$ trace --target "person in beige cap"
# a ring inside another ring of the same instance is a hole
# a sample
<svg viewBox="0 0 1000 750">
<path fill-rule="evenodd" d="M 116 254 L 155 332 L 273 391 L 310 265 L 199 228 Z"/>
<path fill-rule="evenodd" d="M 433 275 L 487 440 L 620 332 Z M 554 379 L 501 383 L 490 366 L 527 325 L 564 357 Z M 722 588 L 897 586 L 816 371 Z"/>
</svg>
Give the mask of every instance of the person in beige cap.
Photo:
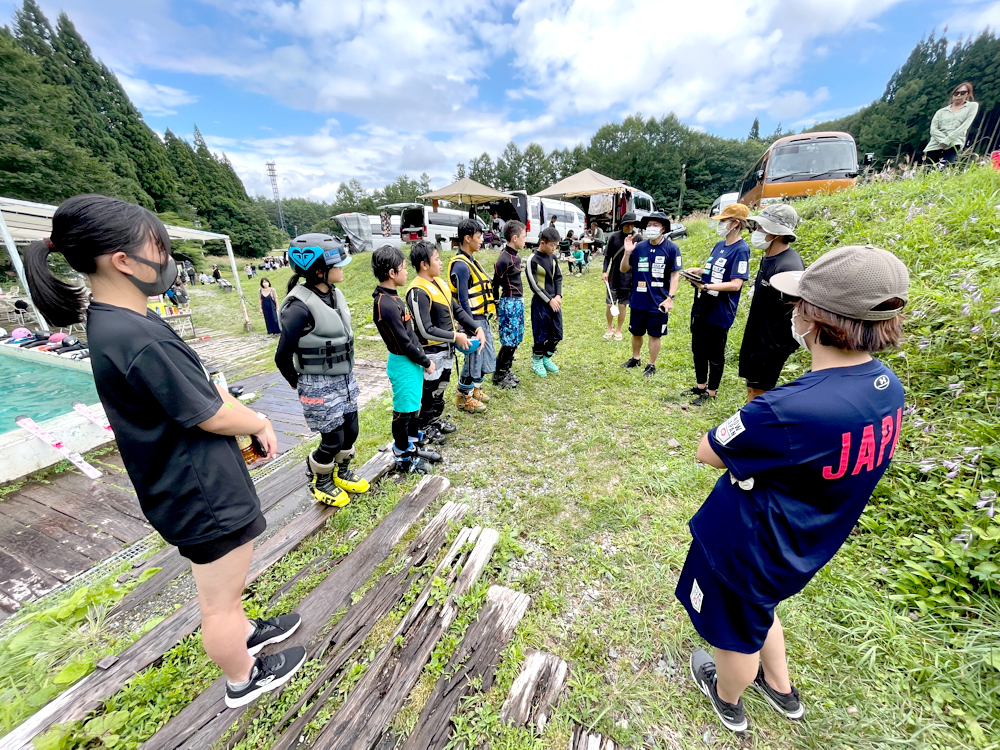
<svg viewBox="0 0 1000 750">
<path fill-rule="evenodd" d="M 796 239 L 795 229 L 800 219 L 791 205 L 781 203 L 768 206 L 757 215 L 747 218 L 752 232 L 750 244 L 764 253 L 755 281 L 754 289 L 739 355 L 739 376 L 747 380 L 747 402 L 776 386 L 786 360 L 798 346 L 790 332 L 792 309 L 791 300 L 771 285 L 771 278 L 779 273 L 805 270 L 801 256 L 789 245 Z"/>
<path fill-rule="evenodd" d="M 743 732 L 748 726 L 741 695 L 751 685 L 774 709 L 791 720 L 801 719 L 805 710 L 789 676 L 782 625 L 775 612 L 776 606 L 800 591 L 837 552 L 851 532 L 892 457 L 900 434 L 905 391 L 894 373 L 871 354 L 898 346 L 903 335 L 900 313 L 906 301 L 909 279 L 906 266 L 888 251 L 872 247 L 851 246 L 829 251 L 804 272 L 784 272 L 771 277 L 772 286 L 796 300 L 790 329 L 794 338 L 811 353 L 812 369 L 793 382 L 762 394 L 708 433 L 698 446 L 697 460 L 726 471 L 689 523 L 693 540 L 675 591 L 698 633 L 716 649 L 714 659 L 703 649 L 695 649 L 690 660 L 691 675 L 725 727 Z"/>
<path fill-rule="evenodd" d="M 696 292 L 691 311 L 691 345 L 697 385 L 690 390 L 695 397 L 690 403 L 695 406 L 705 405 L 715 398 L 722 378 L 725 362 L 725 351 L 729 330 L 735 321 L 741 290 L 749 275 L 750 250 L 742 236 L 749 214 L 749 207 L 740 203 L 727 205 L 717 217 L 716 231 L 720 238 L 703 267 L 689 268 L 688 273 L 702 277 L 700 282 L 690 281 Z"/>
</svg>

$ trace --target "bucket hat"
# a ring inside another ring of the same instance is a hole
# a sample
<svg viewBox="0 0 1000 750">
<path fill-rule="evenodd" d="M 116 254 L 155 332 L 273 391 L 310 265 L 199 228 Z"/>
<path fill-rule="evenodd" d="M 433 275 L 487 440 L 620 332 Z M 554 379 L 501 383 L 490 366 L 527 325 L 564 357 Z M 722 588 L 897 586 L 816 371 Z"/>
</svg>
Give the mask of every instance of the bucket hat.
<svg viewBox="0 0 1000 750">
<path fill-rule="evenodd" d="M 664 232 L 667 233 L 671 230 L 671 223 L 669 217 L 662 212 L 658 211 L 644 216 L 640 221 L 640 228 L 644 230 L 650 221 L 659 221 L 664 227 Z"/>
<path fill-rule="evenodd" d="M 798 214 L 790 204 L 778 203 L 767 206 L 756 215 L 747 217 L 748 223 L 752 229 L 758 227 L 767 234 L 791 237 L 793 241 L 798 237 L 794 230 L 799 221 Z"/>
</svg>

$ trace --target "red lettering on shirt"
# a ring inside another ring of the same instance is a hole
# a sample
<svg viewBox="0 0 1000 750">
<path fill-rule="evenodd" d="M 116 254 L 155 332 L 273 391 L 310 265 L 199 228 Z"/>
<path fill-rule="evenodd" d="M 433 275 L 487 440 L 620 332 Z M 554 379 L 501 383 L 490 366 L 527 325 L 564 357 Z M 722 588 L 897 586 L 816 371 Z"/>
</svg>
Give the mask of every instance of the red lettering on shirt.
<svg viewBox="0 0 1000 750">
<path fill-rule="evenodd" d="M 882 419 L 880 448 L 876 465 L 880 466 L 883 461 L 885 451 L 895 434 L 893 419 L 890 414 Z"/>
<path fill-rule="evenodd" d="M 852 476 L 859 474 L 864 466 L 868 472 L 874 469 L 875 461 L 875 450 L 874 425 L 867 425 L 863 431 L 862 439 L 857 460 L 852 472 Z"/>
<path fill-rule="evenodd" d="M 839 479 L 846 473 L 851 445 L 851 436 L 849 432 L 845 432 L 842 436 L 842 448 L 839 466 L 836 473 L 834 473 L 831 466 L 824 467 L 823 472 L 823 478 L 829 480 Z"/>
</svg>

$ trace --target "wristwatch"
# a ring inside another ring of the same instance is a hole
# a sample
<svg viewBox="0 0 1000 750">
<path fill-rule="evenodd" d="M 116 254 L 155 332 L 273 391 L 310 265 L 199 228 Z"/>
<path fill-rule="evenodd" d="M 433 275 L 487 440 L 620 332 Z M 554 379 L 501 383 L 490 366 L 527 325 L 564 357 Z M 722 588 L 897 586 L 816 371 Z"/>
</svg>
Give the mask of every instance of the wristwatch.
<svg viewBox="0 0 1000 750">
<path fill-rule="evenodd" d="M 671 299 L 675 299 L 675 296 L 677 295 L 671 294 L 666 294 L 667 298 Z"/>
</svg>

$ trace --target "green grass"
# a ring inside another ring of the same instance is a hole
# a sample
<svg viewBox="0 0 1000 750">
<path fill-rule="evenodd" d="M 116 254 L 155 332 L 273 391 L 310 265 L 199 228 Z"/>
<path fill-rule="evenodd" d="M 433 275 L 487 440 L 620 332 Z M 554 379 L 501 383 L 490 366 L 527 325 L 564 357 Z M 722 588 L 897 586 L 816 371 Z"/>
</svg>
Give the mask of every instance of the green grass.
<svg viewBox="0 0 1000 750">
<path fill-rule="evenodd" d="M 532 603 L 499 667 L 494 689 L 467 702 L 456 722 L 457 735 L 476 747 L 488 738 L 494 750 L 562 749 L 575 722 L 603 731 L 625 747 L 695 748 L 730 747 L 843 749 L 1000 747 L 1000 605 L 989 565 L 999 524 L 974 503 L 997 487 L 997 332 L 1000 175 L 984 169 L 856 189 L 795 204 L 804 218 L 797 246 L 808 263 L 836 245 L 869 242 L 894 249 L 911 268 L 912 289 L 905 347 L 884 359 L 901 375 L 911 408 L 895 460 L 856 532 L 802 593 L 778 607 L 786 629 L 792 676 L 808 708 L 805 722 L 791 725 L 750 694 L 746 702 L 753 731 L 741 738 L 725 734 L 687 674 L 686 657 L 700 642 L 672 593 L 690 541 L 686 523 L 707 495 L 719 473 L 693 460 L 699 437 L 742 405 L 746 393 L 735 373 L 748 302 L 745 298 L 729 339 L 727 369 L 717 402 L 699 411 L 684 408 L 693 377 L 687 321 L 692 293 L 683 286 L 654 379 L 618 367 L 629 355 L 628 342 L 604 341 L 604 293 L 597 262 L 588 276 L 564 280 L 565 338 L 555 359 L 563 370 L 542 380 L 530 373 L 530 332 L 514 367 L 523 384 L 513 393 L 495 391 L 486 415 L 459 415 L 442 470 L 453 481 L 453 498 L 470 503 L 473 521 L 503 529 L 504 547 L 488 578 L 531 594 Z M 122 747 L 135 747 L 218 674 L 199 650 L 197 633 L 106 705 L 136 717 L 122 732 Z M 546 648 L 571 661 L 570 688 L 543 738 L 499 724 L 498 711 L 527 648 Z M 354 544 L 349 529 L 369 530 L 407 487 L 385 484 L 335 517 L 330 527 L 254 584 L 246 599 L 255 614 L 274 588 L 331 546 Z M 347 268 L 344 285 L 359 334 L 369 334 L 372 278 L 365 255 Z M 395 727 L 406 731 L 461 633 L 464 616 L 443 641 Z M 362 458 L 389 437 L 390 404 L 385 397 L 362 412 Z M 716 239 L 704 221 L 694 221 L 681 245 L 687 266 L 703 261 Z M 965 447 L 978 447 L 980 459 L 966 459 L 953 477 L 940 465 Z M 242 747 L 267 740 L 268 720 L 281 713 L 269 706 Z M 358 341 L 359 358 L 385 359 L 381 343 Z M 787 365 L 786 380 L 801 374 L 808 362 L 801 352 Z M 278 609 L 291 609 L 313 580 L 286 595 Z M 235 295 L 221 296 L 217 312 L 235 309 Z M 969 549 L 950 539 L 968 527 Z M 970 269 L 978 289 L 961 288 Z M 270 276 L 282 292 L 287 271 Z M 279 703 L 291 701 L 296 682 Z M 496 254 L 482 253 L 487 268 Z"/>
</svg>

